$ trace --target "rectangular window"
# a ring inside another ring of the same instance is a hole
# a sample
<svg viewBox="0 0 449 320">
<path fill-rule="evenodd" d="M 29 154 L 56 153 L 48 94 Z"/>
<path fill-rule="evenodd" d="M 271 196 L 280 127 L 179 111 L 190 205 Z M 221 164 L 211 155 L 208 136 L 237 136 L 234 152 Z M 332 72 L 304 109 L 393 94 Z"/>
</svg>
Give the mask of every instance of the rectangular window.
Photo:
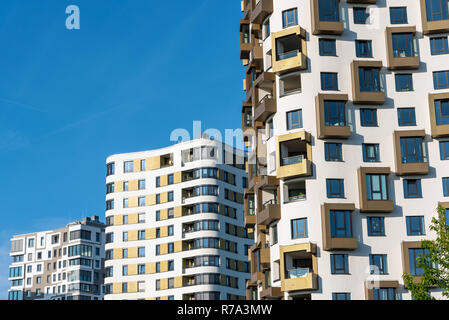
<svg viewBox="0 0 449 320">
<path fill-rule="evenodd" d="M 368 200 L 388 200 L 387 177 L 387 175 L 383 175 L 367 174 L 366 177 L 367 199 Z"/>
<path fill-rule="evenodd" d="M 297 25 L 298 23 L 298 17 L 297 8 L 292 8 L 294 9 L 291 9 L 283 11 L 282 16 L 283 14 L 283 28 L 285 28 Z"/>
<path fill-rule="evenodd" d="M 370 263 L 370 273 L 373 274 L 388 274 L 387 261 L 387 255 L 385 254 L 371 254 L 369 255 Z"/>
<path fill-rule="evenodd" d="M 379 144 L 362 144 L 363 154 L 363 161 L 366 162 L 380 162 L 380 151 Z"/>
<path fill-rule="evenodd" d="M 422 198 L 421 181 L 420 179 L 404 179 L 403 182 L 404 198 Z"/>
<path fill-rule="evenodd" d="M 352 236 L 351 216 L 351 212 L 346 210 L 330 210 L 331 237 L 336 238 L 351 238 Z"/>
<path fill-rule="evenodd" d="M 443 179 L 442 177 L 443 189 L 443 193 L 444 197 L 449 197 L 449 177 L 444 177 Z"/>
<path fill-rule="evenodd" d="M 380 68 L 359 67 L 359 81 L 360 91 L 363 92 L 381 92 L 380 77 Z"/>
<path fill-rule="evenodd" d="M 124 198 L 123 201 L 123 208 L 128 208 L 128 198 Z"/>
<path fill-rule="evenodd" d="M 368 8 L 353 8 L 354 22 L 354 24 L 367 24 L 367 21 L 369 17 L 369 11 L 366 9 Z"/>
<path fill-rule="evenodd" d="M 344 180 L 342 179 L 326 179 L 326 183 L 327 195 L 328 198 L 344 198 Z"/>
<path fill-rule="evenodd" d="M 425 235 L 424 220 L 424 216 L 408 216 L 407 218 L 406 216 L 407 235 L 410 236 L 418 236 Z"/>
<path fill-rule="evenodd" d="M 408 23 L 407 14 L 407 7 L 390 7 L 390 23 L 393 24 L 406 24 Z"/>
<path fill-rule="evenodd" d="M 292 239 L 305 238 L 309 237 L 308 236 L 307 223 L 307 218 L 303 218 L 299 219 L 291 220 L 291 231 Z"/>
<path fill-rule="evenodd" d="M 357 40 L 355 41 L 356 47 L 356 56 L 358 57 L 367 58 L 371 58 L 372 56 L 372 41 L 370 40 Z"/>
<path fill-rule="evenodd" d="M 440 89 L 444 89 L 449 88 L 449 71 L 435 71 L 434 73 L 433 71 L 433 76 L 434 88 L 435 90 Z"/>
<path fill-rule="evenodd" d="M 426 0 L 426 11 L 427 21 L 437 21 L 444 20 L 448 19 L 448 1 L 446 0 Z"/>
<path fill-rule="evenodd" d="M 143 159 L 139 161 L 141 162 L 140 163 L 141 171 L 146 171 L 146 161 L 147 160 Z"/>
<path fill-rule="evenodd" d="M 324 114 L 325 126 L 346 126 L 345 106 L 345 102 L 341 101 L 333 101 L 325 100 L 324 103 Z"/>
<path fill-rule="evenodd" d="M 375 127 L 378 125 L 377 118 L 377 109 L 367 109 L 361 108 L 360 110 L 361 126 L 366 127 Z"/>
<path fill-rule="evenodd" d="M 128 181 L 124 181 L 123 184 L 123 189 L 124 191 L 128 191 L 129 189 L 129 182 Z"/>
<path fill-rule="evenodd" d="M 413 35 L 412 33 L 393 33 L 391 37 L 392 37 L 392 41 L 393 57 L 399 58 L 404 57 L 411 57 L 415 56 L 414 44 Z"/>
<path fill-rule="evenodd" d="M 320 56 L 336 56 L 336 40 L 334 39 L 319 39 L 319 52 Z"/>
<path fill-rule="evenodd" d="M 449 53 L 448 39 L 447 36 L 443 36 L 445 37 L 436 37 L 430 38 L 430 42 L 431 52 L 432 55 L 438 55 L 445 54 Z"/>
<path fill-rule="evenodd" d="M 368 236 L 385 236 L 385 228 L 384 221 L 385 221 L 384 217 L 368 217 L 367 220 L 367 224 Z"/>
<path fill-rule="evenodd" d="M 340 143 L 325 143 L 325 160 L 328 161 L 343 161 L 342 156 L 342 144 Z"/>
<path fill-rule="evenodd" d="M 138 200 L 138 204 L 141 208 L 141 206 L 145 206 L 146 204 L 145 197 L 139 197 Z"/>
<path fill-rule="evenodd" d="M 415 108 L 398 108 L 397 112 L 398 114 L 398 125 L 401 126 L 415 126 L 416 124 Z"/>
<path fill-rule="evenodd" d="M 322 21 L 330 21 L 337 22 L 340 20 L 339 15 L 339 0 L 318 0 L 319 20 Z"/>
<path fill-rule="evenodd" d="M 107 166 L 107 176 L 112 175 L 114 175 L 115 171 L 115 163 L 108 163 Z"/>
<path fill-rule="evenodd" d="M 138 250 L 138 257 L 145 257 L 145 247 L 139 247 Z"/>
<path fill-rule="evenodd" d="M 418 267 L 418 258 L 422 256 L 423 257 L 428 254 L 428 250 L 427 249 L 417 248 L 409 248 L 409 260 L 410 274 L 413 276 L 422 276 L 424 272 L 424 270 L 422 267 Z"/>
<path fill-rule="evenodd" d="M 300 108 L 299 110 L 295 110 L 293 111 L 287 112 L 287 130 L 302 128 L 302 111 Z"/>
<path fill-rule="evenodd" d="M 160 177 L 156 177 L 156 187 L 160 187 Z"/>
<path fill-rule="evenodd" d="M 413 91 L 413 85 L 412 74 L 396 74 L 395 76 L 396 90 L 398 92 L 408 92 Z"/>
<path fill-rule="evenodd" d="M 373 299 L 376 300 L 396 300 L 396 292 L 395 288 L 373 288 Z"/>
<path fill-rule="evenodd" d="M 338 74 L 336 73 L 322 72 L 321 75 L 321 89 L 325 91 L 327 90 L 338 91 Z"/>
<path fill-rule="evenodd" d="M 332 293 L 332 300 L 351 300 L 351 294 L 349 293 Z"/>
<path fill-rule="evenodd" d="M 138 189 L 140 190 L 144 190 L 146 187 L 146 181 L 144 180 L 139 180 L 138 183 Z"/>
<path fill-rule="evenodd" d="M 348 259 L 348 255 L 346 254 L 332 254 L 330 255 L 331 261 L 331 273 L 334 274 L 348 274 L 349 272 Z"/>
<path fill-rule="evenodd" d="M 168 193 L 168 202 L 170 202 L 174 201 L 174 193 L 175 192 L 171 191 L 169 192 Z"/>
</svg>

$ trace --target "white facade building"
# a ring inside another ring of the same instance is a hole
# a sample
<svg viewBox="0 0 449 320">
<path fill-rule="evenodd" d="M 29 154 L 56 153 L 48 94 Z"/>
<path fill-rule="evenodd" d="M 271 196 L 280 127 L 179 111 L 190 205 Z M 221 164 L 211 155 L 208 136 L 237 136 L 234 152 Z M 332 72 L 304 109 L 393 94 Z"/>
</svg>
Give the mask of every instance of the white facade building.
<svg viewBox="0 0 449 320">
<path fill-rule="evenodd" d="M 76 221 L 61 229 L 14 236 L 11 240 L 11 250 L 10 255 L 13 260 L 9 269 L 9 278 L 11 285 L 8 295 L 8 300 L 102 300 L 104 291 L 104 261 L 105 257 L 104 246 L 104 224 L 100 222 L 98 216 L 84 218 L 82 221 Z"/>
<path fill-rule="evenodd" d="M 225 154 L 225 145 L 208 139 L 199 139 L 173 145 L 163 149 L 109 156 L 107 162 L 106 257 L 106 300 L 134 299 L 161 300 L 210 300 L 245 299 L 246 281 L 249 277 L 248 249 L 253 241 L 243 226 L 243 191 L 246 181 L 243 158 L 234 150 L 226 151 L 227 161 L 223 161 Z"/>
</svg>

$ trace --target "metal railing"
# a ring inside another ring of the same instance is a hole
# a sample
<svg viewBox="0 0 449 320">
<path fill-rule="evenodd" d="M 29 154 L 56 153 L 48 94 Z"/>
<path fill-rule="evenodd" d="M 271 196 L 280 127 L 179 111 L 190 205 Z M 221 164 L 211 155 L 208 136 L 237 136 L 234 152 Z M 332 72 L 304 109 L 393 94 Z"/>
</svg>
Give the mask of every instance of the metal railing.
<svg viewBox="0 0 449 320">
<path fill-rule="evenodd" d="M 290 165 L 303 162 L 304 156 L 302 155 L 298 155 L 296 156 L 286 157 L 282 158 L 282 166 Z"/>
</svg>

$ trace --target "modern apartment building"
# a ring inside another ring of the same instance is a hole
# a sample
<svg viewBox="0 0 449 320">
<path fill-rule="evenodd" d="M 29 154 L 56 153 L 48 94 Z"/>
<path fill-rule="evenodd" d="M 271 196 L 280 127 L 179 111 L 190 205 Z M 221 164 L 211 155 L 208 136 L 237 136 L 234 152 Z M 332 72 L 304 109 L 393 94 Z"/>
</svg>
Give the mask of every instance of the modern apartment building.
<svg viewBox="0 0 449 320">
<path fill-rule="evenodd" d="M 246 299 L 246 282 L 249 278 L 248 248 L 253 242 L 253 235 L 244 228 L 243 205 L 243 191 L 247 183 L 243 154 L 219 142 L 203 138 L 176 144 L 159 150 L 114 155 L 107 158 L 106 199 L 106 275 L 105 283 L 107 300 L 137 299 L 156 300 L 213 300 Z"/>
<path fill-rule="evenodd" d="M 104 291 L 104 243 L 105 239 L 104 230 L 105 225 L 99 221 L 99 216 L 87 217 L 82 220 L 67 224 L 64 228 L 14 236 L 11 240 L 11 250 L 10 255 L 13 261 L 9 269 L 9 278 L 11 285 L 8 295 L 8 300 L 102 300 Z"/>
<path fill-rule="evenodd" d="M 416 264 L 416 257 L 423 253 L 420 242 L 435 236 L 429 228 L 437 206 L 449 207 L 449 17 L 447 0 L 245 0 L 240 3 L 243 14 L 240 24 L 240 56 L 246 69 L 244 87 L 246 98 L 242 105 L 242 128 L 246 130 L 247 146 L 254 152 L 248 159 L 248 187 L 245 191 L 245 224 L 255 228 L 255 243 L 250 250 L 252 278 L 247 285 L 247 296 L 251 299 L 411 299 L 410 293 L 404 286 L 402 275 L 407 272 L 418 279 L 423 272 Z M 441 292 L 436 288 L 431 294 L 440 298 Z"/>
</svg>

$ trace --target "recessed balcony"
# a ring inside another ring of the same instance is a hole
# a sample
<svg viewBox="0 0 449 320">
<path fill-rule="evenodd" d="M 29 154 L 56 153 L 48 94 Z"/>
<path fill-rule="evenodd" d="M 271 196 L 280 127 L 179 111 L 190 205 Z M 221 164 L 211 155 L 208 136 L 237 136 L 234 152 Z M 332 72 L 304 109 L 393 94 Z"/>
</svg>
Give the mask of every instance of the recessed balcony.
<svg viewBox="0 0 449 320">
<path fill-rule="evenodd" d="M 257 92 L 257 96 L 260 97 L 258 102 L 255 107 L 254 116 L 255 121 L 265 122 L 268 117 L 273 114 L 277 112 L 277 107 L 276 100 L 274 96 L 275 92 L 275 78 L 274 73 L 268 72 L 262 72 L 257 78 L 254 83 L 255 89 Z"/>
<path fill-rule="evenodd" d="M 351 130 L 346 121 L 346 108 L 345 106 L 348 100 L 348 96 L 344 94 L 319 94 L 316 98 L 317 129 L 319 139 L 326 139 L 331 138 L 345 139 L 349 138 L 351 134 Z"/>
<path fill-rule="evenodd" d="M 277 178 L 281 179 L 293 177 L 297 177 L 312 176 L 312 153 L 310 141 L 311 141 L 311 137 L 310 133 L 303 131 L 298 132 L 276 137 L 276 158 Z"/>
<path fill-rule="evenodd" d="M 420 65 L 420 61 L 418 53 L 418 44 L 416 38 L 415 40 L 416 27 L 412 26 L 413 27 L 387 27 L 386 31 L 387 53 L 388 69 L 393 70 L 399 70 L 403 69 L 407 70 L 412 69 L 418 69 Z"/>
<path fill-rule="evenodd" d="M 305 70 L 308 68 L 307 63 L 307 45 L 305 40 L 306 36 L 306 31 L 298 26 L 280 31 L 272 34 L 272 72 L 278 73 L 290 70 Z"/>
<path fill-rule="evenodd" d="M 311 243 L 300 244 L 280 247 L 280 262 L 281 284 L 281 290 L 289 292 L 293 291 L 312 290 L 318 290 L 317 262 L 316 253 L 316 245 Z"/>
<path fill-rule="evenodd" d="M 257 221 L 255 203 L 255 198 L 254 193 L 245 193 L 244 207 L 244 211 L 245 215 L 244 214 L 245 226 L 248 227 L 254 227 Z"/>
<path fill-rule="evenodd" d="M 426 145 L 423 140 L 426 134 L 424 130 L 414 130 L 410 131 L 395 131 L 393 136 L 395 155 L 396 175 L 400 176 L 407 175 L 427 175 L 429 171 L 428 154 Z"/>
<path fill-rule="evenodd" d="M 266 17 L 273 13 L 273 0 L 254 0 L 253 6 L 251 14 L 251 22 L 254 23 L 261 24 Z"/>
</svg>

